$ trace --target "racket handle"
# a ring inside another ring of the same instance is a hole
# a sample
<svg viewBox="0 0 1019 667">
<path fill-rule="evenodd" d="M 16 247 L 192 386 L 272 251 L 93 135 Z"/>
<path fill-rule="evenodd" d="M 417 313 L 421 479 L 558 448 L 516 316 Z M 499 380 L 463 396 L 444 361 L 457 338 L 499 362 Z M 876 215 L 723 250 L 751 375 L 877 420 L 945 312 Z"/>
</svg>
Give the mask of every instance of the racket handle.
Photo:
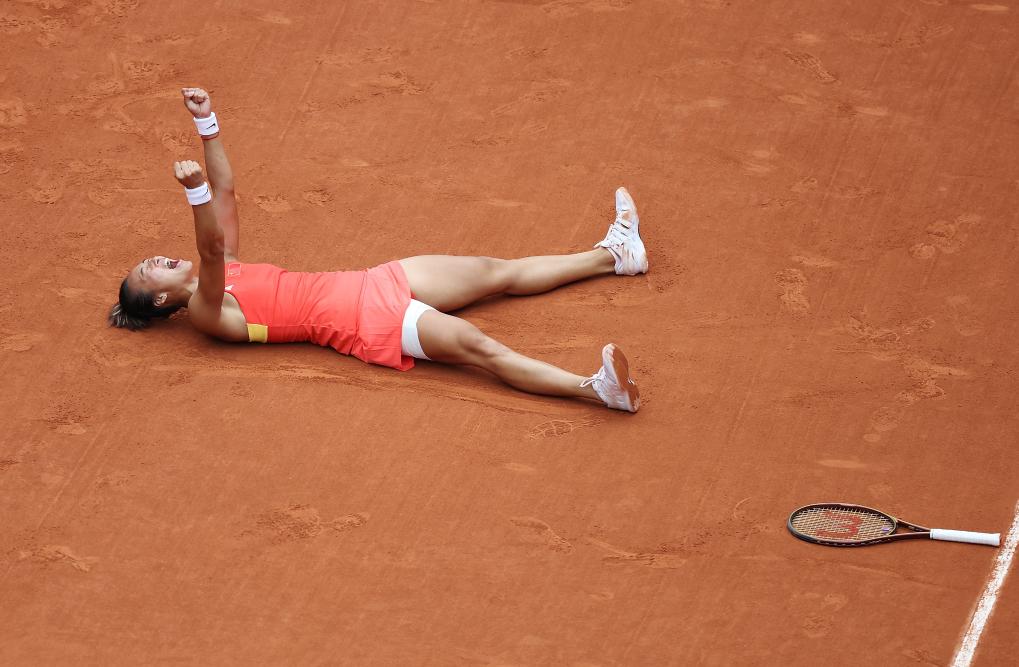
<svg viewBox="0 0 1019 667">
<path fill-rule="evenodd" d="M 938 540 L 970 543 L 996 546 L 1000 546 L 1000 533 L 985 533 L 966 531 L 939 529 L 932 529 L 930 532 L 931 539 Z"/>
</svg>

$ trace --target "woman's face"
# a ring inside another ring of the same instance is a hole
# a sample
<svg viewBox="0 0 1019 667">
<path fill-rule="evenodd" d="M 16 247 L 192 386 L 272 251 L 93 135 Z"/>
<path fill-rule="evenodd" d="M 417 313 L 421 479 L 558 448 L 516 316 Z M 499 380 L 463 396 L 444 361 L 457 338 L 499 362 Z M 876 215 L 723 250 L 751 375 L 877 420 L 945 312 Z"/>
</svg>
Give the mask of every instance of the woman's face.
<svg viewBox="0 0 1019 667">
<path fill-rule="evenodd" d="M 133 287 L 157 295 L 164 293 L 174 294 L 187 286 L 190 281 L 193 268 L 192 262 L 181 259 L 172 259 L 162 256 L 154 256 L 141 261 L 131 270 L 129 277 Z"/>
</svg>

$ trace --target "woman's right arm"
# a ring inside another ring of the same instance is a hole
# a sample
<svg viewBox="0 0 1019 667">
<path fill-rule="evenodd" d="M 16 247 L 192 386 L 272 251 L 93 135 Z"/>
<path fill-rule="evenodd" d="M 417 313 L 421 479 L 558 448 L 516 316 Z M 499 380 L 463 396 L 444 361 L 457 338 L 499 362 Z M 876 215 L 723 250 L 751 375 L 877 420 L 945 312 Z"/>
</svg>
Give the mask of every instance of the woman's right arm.
<svg viewBox="0 0 1019 667">
<path fill-rule="evenodd" d="M 224 254 L 228 260 L 236 260 L 239 252 L 239 220 L 234 189 L 234 179 L 232 170 L 221 139 L 218 133 L 209 137 L 202 137 L 206 166 L 210 183 L 215 195 L 212 206 L 224 236 Z M 200 88 L 183 88 L 181 92 L 186 106 L 195 118 L 207 118 L 212 114 L 211 98 L 205 90 Z"/>
<path fill-rule="evenodd" d="M 224 337 L 225 326 L 222 309 L 225 280 L 224 232 L 217 219 L 213 200 L 192 205 L 195 229 L 196 246 L 200 257 L 199 278 L 197 289 L 189 304 L 190 317 L 197 328 L 213 335 Z M 205 177 L 199 164 L 194 161 L 187 160 L 174 163 L 175 177 L 186 189 L 199 188 L 205 184 Z"/>
</svg>

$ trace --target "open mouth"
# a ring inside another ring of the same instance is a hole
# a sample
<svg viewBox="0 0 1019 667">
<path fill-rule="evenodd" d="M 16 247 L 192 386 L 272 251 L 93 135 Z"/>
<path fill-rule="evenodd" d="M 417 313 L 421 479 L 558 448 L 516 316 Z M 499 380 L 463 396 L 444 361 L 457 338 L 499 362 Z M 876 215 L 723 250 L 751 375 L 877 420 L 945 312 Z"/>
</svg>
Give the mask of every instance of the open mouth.
<svg viewBox="0 0 1019 667">
<path fill-rule="evenodd" d="M 177 268 L 180 264 L 182 260 L 176 259 L 172 260 L 167 258 L 168 259 L 164 259 L 164 263 L 167 269 L 172 269 Z"/>
</svg>

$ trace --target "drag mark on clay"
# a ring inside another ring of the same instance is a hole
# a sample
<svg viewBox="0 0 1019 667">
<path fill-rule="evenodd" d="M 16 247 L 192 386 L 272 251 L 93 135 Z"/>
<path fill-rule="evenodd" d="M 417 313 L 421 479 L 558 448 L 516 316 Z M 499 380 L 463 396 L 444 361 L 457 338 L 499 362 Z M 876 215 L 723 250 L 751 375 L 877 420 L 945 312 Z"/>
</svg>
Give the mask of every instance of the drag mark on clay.
<svg viewBox="0 0 1019 667">
<path fill-rule="evenodd" d="M 866 469 L 870 466 L 855 460 L 837 459 L 826 459 L 822 460 L 818 460 L 817 464 L 824 467 L 851 470 L 861 470 Z"/>
<path fill-rule="evenodd" d="M 603 12 L 625 11 L 630 5 L 633 0 L 553 0 L 549 2 L 539 2 L 543 11 L 553 17 L 567 17 L 577 15 L 580 11 Z"/>
<path fill-rule="evenodd" d="M 550 550 L 561 553 L 571 553 L 574 546 L 567 540 L 559 535 L 545 522 L 533 517 L 511 517 L 509 520 L 512 524 L 526 530 L 525 534 L 532 540 L 540 542 Z"/>
<path fill-rule="evenodd" d="M 533 467 L 525 464 L 514 462 L 508 462 L 501 465 L 505 469 L 520 474 L 534 474 L 538 471 Z"/>
<path fill-rule="evenodd" d="M 20 560 L 30 560 L 34 562 L 47 564 L 58 563 L 65 563 L 81 572 L 89 572 L 98 559 L 93 557 L 79 557 L 68 546 L 54 545 L 46 545 L 32 550 L 19 552 Z"/>
<path fill-rule="evenodd" d="M 195 377 L 219 377 L 233 379 L 264 378 L 276 381 L 283 379 L 291 381 L 310 382 L 335 382 L 372 391 L 408 391 L 433 398 L 441 398 L 478 404 L 486 408 L 509 413 L 548 416 L 546 408 L 535 405 L 534 401 L 507 393 L 486 382 L 480 383 L 476 388 L 468 385 L 451 386 L 445 381 L 423 377 L 416 380 L 412 385 L 386 374 L 367 374 L 359 370 L 359 361 L 350 359 L 350 364 L 340 371 L 331 366 L 276 364 L 219 364 L 212 366 L 206 364 L 194 365 L 157 364 L 152 369 L 159 372 L 183 371 L 193 373 Z M 131 355 L 129 347 L 113 356 L 95 349 L 93 355 L 100 365 L 124 367 L 138 362 L 138 358 Z"/>
<path fill-rule="evenodd" d="M 657 569 L 676 569 L 684 565 L 687 559 L 672 553 L 652 552 L 631 552 L 616 547 L 610 544 L 594 538 L 588 537 L 586 541 L 591 544 L 609 552 L 609 554 L 602 557 L 603 562 L 609 564 L 635 564 Z"/>
</svg>

